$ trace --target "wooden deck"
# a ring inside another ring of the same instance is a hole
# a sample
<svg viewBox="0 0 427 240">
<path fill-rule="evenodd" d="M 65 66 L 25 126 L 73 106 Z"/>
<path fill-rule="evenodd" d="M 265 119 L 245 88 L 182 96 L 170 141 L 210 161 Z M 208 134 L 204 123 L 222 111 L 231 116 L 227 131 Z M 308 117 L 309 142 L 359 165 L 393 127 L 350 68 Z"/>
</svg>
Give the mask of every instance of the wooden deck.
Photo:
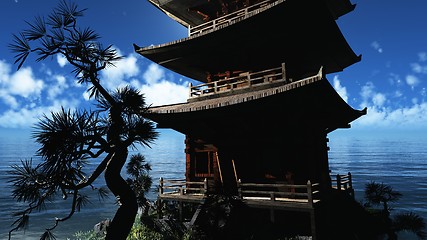
<svg viewBox="0 0 427 240">
<path fill-rule="evenodd" d="M 350 172 L 347 173 L 349 174 L 343 175 L 337 174 L 335 179 L 332 179 L 332 188 L 343 191 L 347 192 L 348 194 L 354 198 L 354 191 L 352 183 L 352 176 Z"/>
<path fill-rule="evenodd" d="M 316 240 L 316 230 L 315 209 L 315 205 L 321 200 L 317 198 L 319 185 L 317 182 L 313 184 L 309 181 L 304 185 L 274 183 L 270 184 L 248 183 L 244 183 L 240 180 L 238 180 L 238 188 L 239 196 L 245 204 L 251 207 L 258 208 L 265 208 L 270 210 L 270 221 L 275 222 L 275 211 L 279 210 L 305 212 L 309 213 L 311 231 L 313 240 Z"/>
<path fill-rule="evenodd" d="M 275 183 L 270 184 L 248 183 L 244 183 L 239 179 L 238 184 L 239 198 L 250 207 L 265 208 L 298 211 L 304 211 L 309 212 L 313 211 L 315 206 L 320 200 L 317 196 L 319 192 L 318 188 L 320 184 L 312 184 L 309 180 L 306 185 L 285 184 Z"/>
<path fill-rule="evenodd" d="M 178 179 L 180 180 L 165 180 L 161 177 L 159 188 L 159 199 L 164 200 L 170 200 L 175 201 L 186 202 L 201 203 L 204 199 L 206 195 L 207 191 L 207 178 L 202 182 L 187 182 L 184 180 Z"/>
</svg>

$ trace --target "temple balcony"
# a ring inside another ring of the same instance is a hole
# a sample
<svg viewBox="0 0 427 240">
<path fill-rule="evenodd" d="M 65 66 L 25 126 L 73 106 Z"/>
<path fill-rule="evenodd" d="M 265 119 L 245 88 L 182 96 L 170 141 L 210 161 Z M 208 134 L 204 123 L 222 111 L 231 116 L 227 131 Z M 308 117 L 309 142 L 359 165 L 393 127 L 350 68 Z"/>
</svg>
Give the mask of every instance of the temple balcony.
<svg viewBox="0 0 427 240">
<path fill-rule="evenodd" d="M 207 33 L 223 28 L 240 21 L 248 18 L 252 16 L 268 9 L 276 5 L 285 1 L 286 0 L 264 0 L 266 1 L 261 1 L 251 5 L 248 1 L 244 1 L 243 8 L 234 11 L 230 11 L 230 13 L 221 16 L 207 21 L 206 22 L 193 27 L 191 26 L 188 27 L 188 37 L 195 36 Z"/>
<path fill-rule="evenodd" d="M 248 94 L 253 93 L 249 98 L 254 99 L 259 97 L 263 97 L 271 95 L 282 91 L 278 89 L 285 87 L 284 88 L 288 90 L 299 87 L 322 79 L 323 76 L 322 67 L 318 73 L 309 77 L 296 80 L 287 77 L 286 74 L 285 64 L 283 63 L 280 67 L 254 72 L 239 72 L 236 76 L 228 77 L 223 77 L 217 80 L 193 86 L 190 82 L 189 91 L 189 97 L 188 102 L 200 101 L 215 98 L 246 93 Z M 261 96 L 257 96 L 259 90 L 263 90 Z M 268 89 L 274 89 L 274 92 L 269 92 Z"/>
<path fill-rule="evenodd" d="M 311 211 L 317 203 L 321 201 L 320 183 L 312 183 L 309 179 L 306 184 L 291 184 L 279 181 L 265 184 L 265 180 L 258 182 L 247 182 L 240 179 L 237 182 L 237 197 L 250 206 L 255 207 L 262 208 L 293 209 L 299 211 Z M 212 188 L 209 183 L 212 179 L 203 178 L 203 181 L 187 181 L 184 179 L 166 179 L 160 178 L 159 185 L 159 193 L 158 198 L 161 200 L 167 200 L 185 202 L 201 203 L 208 194 L 215 194 L 217 188 Z M 331 188 L 345 192 L 354 197 L 354 190 L 352 186 L 351 172 L 346 175 L 336 175 L 332 182 Z"/>
<path fill-rule="evenodd" d="M 239 199 L 250 208 L 266 209 L 270 211 L 270 220 L 273 224 L 276 220 L 276 211 L 285 211 L 304 212 L 309 215 L 310 224 L 310 228 L 312 239 L 316 239 L 316 207 L 321 201 L 322 196 L 319 183 L 313 183 L 309 180 L 304 184 L 292 184 L 281 182 L 263 183 L 249 182 L 245 182 L 240 179 L 237 182 L 237 191 L 236 198 Z M 210 190 L 207 177 L 202 181 L 168 180 L 161 178 L 159 186 L 159 205 L 164 201 L 175 201 L 179 203 L 180 218 L 182 219 L 182 202 L 201 204 L 202 207 L 208 195 L 214 193 Z M 354 197 L 351 180 L 351 173 L 345 175 L 336 175 L 336 179 L 332 180 L 336 184 L 331 188 L 345 192 Z M 191 220 L 191 224 L 197 219 L 199 212 L 197 210 Z"/>
</svg>

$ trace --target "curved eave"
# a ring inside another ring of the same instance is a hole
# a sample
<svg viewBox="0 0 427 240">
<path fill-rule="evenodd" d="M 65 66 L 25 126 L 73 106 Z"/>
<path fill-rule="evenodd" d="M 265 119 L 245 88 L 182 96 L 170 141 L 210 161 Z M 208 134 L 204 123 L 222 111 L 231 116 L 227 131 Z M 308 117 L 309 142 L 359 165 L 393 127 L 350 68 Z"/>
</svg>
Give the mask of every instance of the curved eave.
<svg viewBox="0 0 427 240">
<path fill-rule="evenodd" d="M 297 82 L 287 88 L 283 86 L 261 91 L 211 100 L 153 107 L 147 117 L 157 123 L 159 127 L 173 129 L 184 134 L 195 135 L 205 139 L 217 139 L 226 136 L 233 136 L 238 137 L 246 135 L 248 131 L 258 136 L 273 133 L 279 128 L 284 128 L 294 131 L 309 128 L 330 132 L 338 128 L 347 128 L 350 123 L 366 113 L 366 109 L 360 111 L 352 108 L 339 96 L 330 84 L 327 79 L 323 78 L 314 82 L 303 84 Z M 266 91 L 273 93 L 268 95 Z"/>
<path fill-rule="evenodd" d="M 205 4 L 209 1 L 205 0 L 204 1 L 198 0 L 147 0 L 152 4 L 158 8 L 162 11 L 167 15 L 179 23 L 186 27 L 191 26 L 196 26 L 204 22 L 201 16 L 194 12 L 187 10 L 191 8 L 196 8 Z M 334 17 L 336 19 L 354 10 L 355 5 L 350 2 L 350 0 L 323 0 L 326 2 L 331 13 Z M 291 1 L 293 0 L 286 0 Z M 301 1 L 303 0 L 296 0 Z M 313 0 L 318 1 L 320 0 Z"/>
<path fill-rule="evenodd" d="M 352 4 L 351 1 L 347 0 L 326 0 L 327 3 L 331 11 L 331 12 L 335 19 L 337 19 L 342 16 L 354 10 L 356 6 L 356 4 Z"/>
<path fill-rule="evenodd" d="M 314 1 L 309 6 L 305 6 L 304 1 L 285 1 L 273 7 L 223 28 L 197 36 L 193 36 L 169 43 L 150 47 L 139 47 L 135 45 L 136 52 L 149 59 L 177 73 L 202 82 L 206 82 L 206 72 L 223 72 L 231 70 L 242 71 L 257 71 L 275 67 L 282 62 L 286 63 L 289 76 L 299 78 L 316 72 L 322 65 L 326 74 L 341 71 L 347 67 L 359 61 L 361 57 L 356 55 L 350 47 L 342 34 L 333 17 L 327 10 L 327 6 L 322 1 Z"/>
</svg>

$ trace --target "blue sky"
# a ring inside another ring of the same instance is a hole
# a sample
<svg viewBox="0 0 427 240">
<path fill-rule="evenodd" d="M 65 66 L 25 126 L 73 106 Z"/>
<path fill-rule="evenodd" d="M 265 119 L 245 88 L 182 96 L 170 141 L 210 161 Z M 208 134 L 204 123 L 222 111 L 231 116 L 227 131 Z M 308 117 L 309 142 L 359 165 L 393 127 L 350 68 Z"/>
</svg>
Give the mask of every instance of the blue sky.
<svg viewBox="0 0 427 240">
<path fill-rule="evenodd" d="M 381 129 L 387 131 L 410 130 L 427 131 L 427 33 L 425 25 L 427 21 L 427 2 L 423 0 L 400 1 L 352 0 L 357 5 L 354 11 L 341 17 L 337 22 L 348 42 L 355 52 L 362 55 L 362 61 L 347 68 L 342 72 L 327 75 L 327 77 L 341 96 L 353 107 L 357 109 L 368 108 L 368 114 L 353 122 L 352 129 L 361 130 Z M 82 27 L 89 26 L 101 35 L 101 41 L 104 45 L 113 44 L 125 58 L 115 68 L 111 68 L 103 74 L 103 84 L 110 89 L 114 89 L 118 86 L 129 84 L 138 88 L 145 94 L 148 103 L 160 105 L 187 101 L 188 95 L 188 83 L 192 80 L 169 71 L 134 53 L 132 43 L 142 46 L 164 43 L 186 37 L 187 29 L 172 20 L 145 0 L 93 0 L 87 1 L 75 0 L 81 8 L 87 8 L 84 17 L 79 20 Z M 39 63 L 28 59 L 21 70 L 17 71 L 13 56 L 7 46 L 12 40 L 12 34 L 27 28 L 25 21 L 32 22 L 35 16 L 47 16 L 59 1 L 35 0 L 0 0 L 0 128 L 8 132 L 31 128 L 42 114 L 58 110 L 62 106 L 69 108 L 89 107 L 92 102 L 87 100 L 86 86 L 77 85 L 70 68 L 62 58 L 52 58 Z"/>
</svg>

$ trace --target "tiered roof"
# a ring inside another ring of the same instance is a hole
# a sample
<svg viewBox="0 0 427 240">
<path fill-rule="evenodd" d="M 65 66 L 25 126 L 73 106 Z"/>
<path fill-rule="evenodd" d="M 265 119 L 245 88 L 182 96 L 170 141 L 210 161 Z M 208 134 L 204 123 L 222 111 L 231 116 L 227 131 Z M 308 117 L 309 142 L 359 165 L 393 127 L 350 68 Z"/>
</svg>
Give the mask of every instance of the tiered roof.
<svg viewBox="0 0 427 240">
<path fill-rule="evenodd" d="M 160 45 L 145 47 L 134 46 L 136 51 L 147 58 L 177 73 L 202 82 L 206 82 L 206 72 L 245 71 L 256 71 L 275 67 L 281 63 L 286 63 L 289 75 L 294 78 L 299 78 L 315 74 L 322 65 L 326 74 L 338 72 L 359 61 L 361 57 L 355 54 L 348 44 L 335 21 L 336 18 L 350 11 L 355 7 L 347 1 L 329 0 L 280 0 L 276 1 L 266 1 L 268 4 L 251 12 L 247 12 L 231 21 L 216 22 L 214 27 L 205 32 L 201 32 L 180 40 Z M 179 21 L 191 26 L 197 24 L 199 20 L 188 11 L 188 7 L 195 3 L 195 0 L 179 0 L 169 1 L 161 0 L 156 2 L 158 7 L 170 14 Z"/>
</svg>

